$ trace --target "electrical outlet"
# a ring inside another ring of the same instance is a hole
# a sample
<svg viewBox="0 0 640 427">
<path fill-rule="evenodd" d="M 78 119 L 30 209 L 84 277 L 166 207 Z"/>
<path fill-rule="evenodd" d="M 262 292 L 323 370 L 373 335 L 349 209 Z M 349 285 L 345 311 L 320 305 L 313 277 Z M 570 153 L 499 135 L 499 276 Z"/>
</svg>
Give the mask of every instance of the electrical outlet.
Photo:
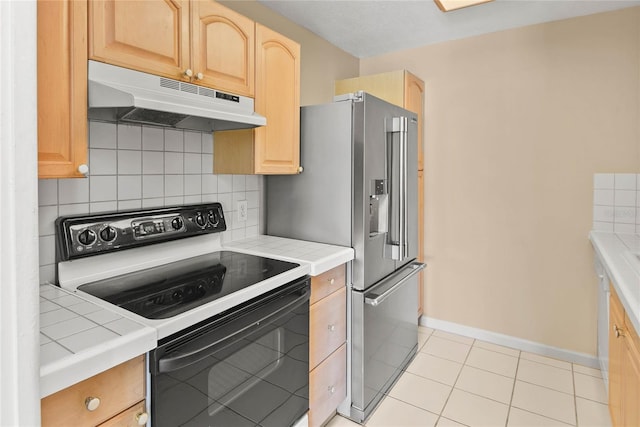
<svg viewBox="0 0 640 427">
<path fill-rule="evenodd" d="M 237 202 L 237 220 L 242 222 L 247 220 L 248 213 L 247 210 L 247 201 L 245 200 L 241 200 Z"/>
</svg>

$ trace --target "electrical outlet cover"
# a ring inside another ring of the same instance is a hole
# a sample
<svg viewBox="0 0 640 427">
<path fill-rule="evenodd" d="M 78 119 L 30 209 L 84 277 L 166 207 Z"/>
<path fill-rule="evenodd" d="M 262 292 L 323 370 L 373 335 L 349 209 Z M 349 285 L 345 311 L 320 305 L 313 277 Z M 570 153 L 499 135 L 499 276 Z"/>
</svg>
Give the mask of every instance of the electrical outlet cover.
<svg viewBox="0 0 640 427">
<path fill-rule="evenodd" d="M 237 220 L 240 221 L 246 221 L 247 219 L 248 214 L 247 209 L 247 201 L 245 200 L 239 200 L 237 206 Z"/>
</svg>

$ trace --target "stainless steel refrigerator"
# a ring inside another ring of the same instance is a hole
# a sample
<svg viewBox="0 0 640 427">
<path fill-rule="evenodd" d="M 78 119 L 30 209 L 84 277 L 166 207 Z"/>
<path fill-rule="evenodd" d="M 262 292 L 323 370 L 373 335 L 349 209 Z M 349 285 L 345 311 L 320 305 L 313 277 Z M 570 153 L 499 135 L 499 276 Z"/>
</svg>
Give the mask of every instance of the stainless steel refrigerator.
<svg viewBox="0 0 640 427">
<path fill-rule="evenodd" d="M 415 261 L 418 253 L 417 119 L 415 114 L 363 92 L 337 96 L 333 103 L 301 107 L 301 161 L 304 171 L 296 176 L 269 176 L 266 180 L 267 218 L 266 234 L 353 247 L 356 256 L 352 263 L 349 294 L 349 376 L 348 383 L 350 406 L 340 411 L 361 424 L 367 418 L 413 357 L 417 350 L 418 273 L 425 265 Z"/>
</svg>

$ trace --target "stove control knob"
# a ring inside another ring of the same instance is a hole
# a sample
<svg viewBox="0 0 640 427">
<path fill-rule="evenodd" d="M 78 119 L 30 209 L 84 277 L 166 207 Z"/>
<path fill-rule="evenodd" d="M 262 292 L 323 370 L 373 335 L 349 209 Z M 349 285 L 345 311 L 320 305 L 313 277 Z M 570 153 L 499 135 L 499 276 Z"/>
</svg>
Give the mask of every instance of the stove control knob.
<svg viewBox="0 0 640 427">
<path fill-rule="evenodd" d="M 219 221 L 218 217 L 215 211 L 211 210 L 208 213 L 208 220 L 211 225 L 215 227 L 216 226 L 218 225 Z"/>
<path fill-rule="evenodd" d="M 206 224 L 206 220 L 204 216 L 200 212 L 196 214 L 195 220 L 196 224 L 201 227 L 204 227 Z"/>
<path fill-rule="evenodd" d="M 183 226 L 183 221 L 181 217 L 176 217 L 171 221 L 171 225 L 174 230 L 180 230 Z"/>
<path fill-rule="evenodd" d="M 92 244 L 96 241 L 96 233 L 91 230 L 87 229 L 83 231 L 78 235 L 78 241 L 83 245 L 88 246 Z"/>
<path fill-rule="evenodd" d="M 172 299 L 175 301 L 181 300 L 183 298 L 184 294 L 182 290 L 176 290 L 172 295 Z"/>
<path fill-rule="evenodd" d="M 116 231 L 113 227 L 109 226 L 106 227 L 100 231 L 100 237 L 103 241 L 108 242 L 109 242 L 113 241 L 116 237 Z"/>
</svg>

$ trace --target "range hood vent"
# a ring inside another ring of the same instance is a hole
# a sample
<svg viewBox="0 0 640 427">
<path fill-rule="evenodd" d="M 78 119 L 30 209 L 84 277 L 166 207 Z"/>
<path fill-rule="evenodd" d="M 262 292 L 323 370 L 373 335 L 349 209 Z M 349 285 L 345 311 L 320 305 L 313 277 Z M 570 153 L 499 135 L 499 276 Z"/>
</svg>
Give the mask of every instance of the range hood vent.
<svg viewBox="0 0 640 427">
<path fill-rule="evenodd" d="M 88 67 L 88 114 L 90 119 L 129 122 L 203 131 L 211 131 L 254 128 L 266 124 L 266 118 L 254 112 L 254 100 L 247 97 L 226 93 L 204 87 L 90 60 Z"/>
</svg>

